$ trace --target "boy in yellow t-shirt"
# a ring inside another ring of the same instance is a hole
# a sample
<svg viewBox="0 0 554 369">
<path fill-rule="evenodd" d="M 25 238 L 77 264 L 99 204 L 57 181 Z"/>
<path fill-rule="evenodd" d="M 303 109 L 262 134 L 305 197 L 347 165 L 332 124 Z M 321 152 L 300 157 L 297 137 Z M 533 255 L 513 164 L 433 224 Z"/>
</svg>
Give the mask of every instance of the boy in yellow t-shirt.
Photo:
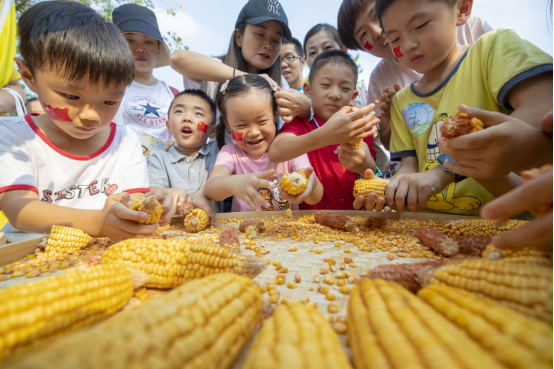
<svg viewBox="0 0 554 369">
<path fill-rule="evenodd" d="M 431 211 L 445 212 L 463 215 L 479 215 L 480 209 L 496 195 L 519 183 L 519 179 L 514 175 L 477 182 L 473 179 L 459 176 L 440 165 L 446 159 L 439 149 L 440 125 L 457 111 L 460 104 L 482 109 L 510 114 L 538 128 L 541 117 L 552 107 L 552 57 L 518 36 L 514 31 L 502 29 L 487 33 L 470 46 L 459 46 L 456 41 L 456 27 L 464 24 L 471 14 L 472 0 L 448 0 L 415 2 L 407 0 L 377 0 L 375 10 L 398 61 L 422 74 L 422 78 L 403 89 L 392 98 L 391 111 L 392 127 L 391 158 L 401 158 L 402 166 L 385 189 L 386 207 L 380 198 L 376 203 L 375 210 L 389 210 L 394 203 L 400 214 L 408 208 L 416 213 L 419 207 Z"/>
</svg>

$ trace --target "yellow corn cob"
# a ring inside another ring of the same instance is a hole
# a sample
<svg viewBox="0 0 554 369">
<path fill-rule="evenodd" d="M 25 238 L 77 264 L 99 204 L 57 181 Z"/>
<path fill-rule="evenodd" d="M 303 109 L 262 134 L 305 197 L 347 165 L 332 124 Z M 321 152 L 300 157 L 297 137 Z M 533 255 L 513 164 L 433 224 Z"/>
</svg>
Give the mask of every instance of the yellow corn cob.
<svg viewBox="0 0 554 369">
<path fill-rule="evenodd" d="M 70 269 L 63 275 L 50 277 L 39 281 L 22 284 L 0 290 L 0 359 L 17 348 L 24 347 L 42 339 L 54 336 L 92 324 L 103 319 L 112 314 L 122 307 L 133 294 L 133 290 L 130 273 L 123 268 L 115 266 L 94 266 L 84 270 Z"/>
<path fill-rule="evenodd" d="M 495 227 L 495 221 L 489 220 L 477 219 L 475 220 L 471 220 L 450 224 L 445 225 L 444 229 L 444 233 L 456 236 L 467 236 L 492 237 L 500 233 L 510 231 L 528 223 L 528 221 L 516 220 L 509 220 L 506 225 L 499 227 Z"/>
<path fill-rule="evenodd" d="M 371 368 L 465 368 L 469 369 L 482 368 L 504 368 L 499 362 L 474 342 L 463 332 L 428 305 L 407 290 L 393 282 L 388 282 L 381 279 L 364 279 L 352 289 L 348 310 L 348 336 L 352 351 L 353 361 L 356 369 Z"/>
<path fill-rule="evenodd" d="M 143 224 L 154 224 L 158 222 L 161 216 L 162 212 L 162 206 L 157 200 L 155 196 L 150 196 L 146 198 L 142 197 L 136 200 L 131 204 L 130 209 L 146 213 L 150 216 L 145 220 L 138 221 L 138 223 Z"/>
<path fill-rule="evenodd" d="M 355 199 L 359 196 L 364 196 L 364 203 L 366 202 L 369 194 L 374 193 L 379 197 L 385 197 L 385 187 L 389 181 L 381 179 L 359 179 L 355 181 L 353 194 Z"/>
<path fill-rule="evenodd" d="M 301 194 L 306 188 L 308 184 L 308 180 L 306 176 L 303 172 L 292 172 L 294 173 L 285 174 L 279 182 L 279 187 L 287 193 L 294 196 Z"/>
<path fill-rule="evenodd" d="M 490 243 L 482 253 L 482 258 L 490 260 L 498 260 L 503 259 L 508 262 L 520 263 L 537 264 L 548 266 L 552 266 L 552 254 L 548 254 L 527 248 L 516 250 L 501 250 L 496 248 Z"/>
<path fill-rule="evenodd" d="M 461 288 L 474 293 L 480 294 L 516 309 L 531 316 L 552 322 L 553 304 L 553 276 L 552 267 L 508 262 L 504 260 L 494 261 L 483 259 L 476 260 L 465 260 L 459 264 L 447 265 L 436 270 L 430 283 L 443 284 Z"/>
<path fill-rule="evenodd" d="M 335 333 L 325 318 L 313 308 L 303 305 L 299 302 L 294 301 L 280 306 L 274 311 L 273 316 L 264 321 L 262 328 L 255 338 L 243 368 L 248 369 L 300 368 L 304 369 L 345 368 L 351 368 L 346 356 Z"/>
<path fill-rule="evenodd" d="M 120 242 L 108 248 L 102 256 L 102 264 L 114 264 L 124 266 L 131 270 L 140 270 L 148 274 L 149 278 L 145 286 L 159 288 L 173 288 L 181 285 L 190 280 L 204 277 L 208 275 L 227 272 L 238 274 L 245 274 L 252 277 L 256 275 L 265 268 L 265 260 L 251 256 L 245 256 L 214 244 L 194 242 L 183 240 L 142 239 L 129 239 Z"/>
<path fill-rule="evenodd" d="M 347 144 L 358 148 L 359 149 L 363 148 L 362 147 L 363 140 L 361 139 L 356 139 L 358 140 L 348 141 Z"/>
<path fill-rule="evenodd" d="M 207 227 L 209 220 L 207 213 L 203 210 L 198 208 L 191 211 L 186 217 L 184 223 L 185 228 L 190 232 L 197 232 L 201 231 Z"/>
<path fill-rule="evenodd" d="M 51 229 L 50 234 L 47 239 L 45 250 L 46 253 L 51 253 L 55 252 L 60 253 L 66 253 L 69 251 L 77 251 L 86 247 L 93 238 L 79 229 L 69 227 L 54 225 Z"/>
<path fill-rule="evenodd" d="M 553 334 L 552 327 L 546 323 L 526 316 L 488 299 L 480 298 L 466 291 L 460 289 L 442 285 L 431 285 L 419 291 L 418 295 L 454 323 L 494 356 L 507 367 L 517 369 L 540 368 L 552 368 L 553 344 L 552 338 Z"/>
<path fill-rule="evenodd" d="M 68 335 L 48 346 L 29 355 L 21 356 L 9 364 L 11 369 L 33 368 L 50 369 L 66 368 L 93 369 L 122 368 L 229 368 L 242 349 L 261 319 L 262 298 L 258 287 L 249 278 L 228 274 L 219 274 L 200 279 L 175 289 L 154 300 L 119 314 L 95 327 Z"/>
</svg>

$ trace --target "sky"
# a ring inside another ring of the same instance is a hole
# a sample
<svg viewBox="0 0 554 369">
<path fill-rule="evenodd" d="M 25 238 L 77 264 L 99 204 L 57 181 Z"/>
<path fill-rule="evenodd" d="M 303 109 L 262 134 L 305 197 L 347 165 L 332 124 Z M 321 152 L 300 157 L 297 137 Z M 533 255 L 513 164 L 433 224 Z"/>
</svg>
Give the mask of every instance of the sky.
<svg viewBox="0 0 554 369">
<path fill-rule="evenodd" d="M 154 0 L 155 11 L 162 34 L 174 32 L 181 37 L 190 50 L 211 56 L 223 55 L 227 50 L 237 17 L 246 0 L 173 0 L 176 8 L 181 6 L 182 10 L 176 11 L 176 16 L 168 15 L 166 11 L 172 5 L 172 1 Z M 553 54 L 552 23 L 547 17 L 547 0 L 474 0 L 472 13 L 481 16 L 494 28 L 512 28 L 523 38 L 533 43 L 549 54 Z M 337 14 L 342 0 L 279 0 L 287 15 L 292 35 L 302 42 L 305 35 L 312 26 L 318 23 L 328 23 L 336 26 Z M 182 76 L 168 67 L 154 69 L 155 77 L 167 82 L 173 87 L 183 90 Z M 380 59 L 360 51 L 352 51 L 351 56 L 361 53 L 359 61 L 363 69 L 359 78 L 367 83 L 371 72 Z M 305 77 L 308 72 L 307 67 L 304 72 Z"/>
</svg>

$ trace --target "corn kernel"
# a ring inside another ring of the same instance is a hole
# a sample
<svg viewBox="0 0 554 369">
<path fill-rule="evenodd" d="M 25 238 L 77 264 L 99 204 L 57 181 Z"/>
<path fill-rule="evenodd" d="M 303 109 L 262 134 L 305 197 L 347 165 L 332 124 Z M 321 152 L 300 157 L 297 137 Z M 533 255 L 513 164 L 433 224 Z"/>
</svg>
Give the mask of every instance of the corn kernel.
<svg viewBox="0 0 554 369">
<path fill-rule="evenodd" d="M 289 289 L 293 289 L 296 288 L 296 284 L 293 282 L 289 282 L 288 281 L 287 286 Z"/>
<path fill-rule="evenodd" d="M 335 300 L 336 296 L 330 293 L 327 293 L 326 295 L 326 299 L 330 301 Z"/>
<path fill-rule="evenodd" d="M 340 287 L 340 289 L 341 293 L 345 294 L 349 294 L 351 292 L 351 288 L 344 286 Z"/>
<path fill-rule="evenodd" d="M 339 307 L 337 305 L 333 304 L 329 304 L 328 307 L 328 312 L 334 314 L 338 313 L 339 311 Z"/>
<path fill-rule="evenodd" d="M 340 279 L 336 281 L 337 286 L 344 286 L 346 284 L 346 280 L 344 279 Z"/>
</svg>

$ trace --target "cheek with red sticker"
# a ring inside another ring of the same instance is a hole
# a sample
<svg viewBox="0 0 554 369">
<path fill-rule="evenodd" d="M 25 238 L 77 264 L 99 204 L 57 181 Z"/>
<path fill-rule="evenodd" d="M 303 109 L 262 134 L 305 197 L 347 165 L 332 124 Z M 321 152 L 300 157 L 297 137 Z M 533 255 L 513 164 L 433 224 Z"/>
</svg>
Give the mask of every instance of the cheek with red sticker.
<svg viewBox="0 0 554 369">
<path fill-rule="evenodd" d="M 197 128 L 198 130 L 204 132 L 202 133 L 207 134 L 207 132 L 208 126 L 203 122 L 198 122 L 197 124 Z"/>
<path fill-rule="evenodd" d="M 400 46 L 398 46 L 393 49 L 395 57 L 398 58 L 403 57 L 403 55 L 400 50 Z"/>
<path fill-rule="evenodd" d="M 234 141 L 243 141 L 243 132 L 234 132 L 233 130 L 232 135 L 232 137 Z"/>
<path fill-rule="evenodd" d="M 53 120 L 63 121 L 68 122 L 73 122 L 73 120 L 69 117 L 68 113 L 69 109 L 67 108 L 52 108 L 52 106 L 46 104 L 46 103 L 42 103 L 44 104 L 44 110 L 47 115 Z"/>
<path fill-rule="evenodd" d="M 364 45 L 364 47 L 367 51 L 371 51 L 372 47 L 373 49 L 373 45 L 371 45 L 367 40 Z"/>
</svg>

